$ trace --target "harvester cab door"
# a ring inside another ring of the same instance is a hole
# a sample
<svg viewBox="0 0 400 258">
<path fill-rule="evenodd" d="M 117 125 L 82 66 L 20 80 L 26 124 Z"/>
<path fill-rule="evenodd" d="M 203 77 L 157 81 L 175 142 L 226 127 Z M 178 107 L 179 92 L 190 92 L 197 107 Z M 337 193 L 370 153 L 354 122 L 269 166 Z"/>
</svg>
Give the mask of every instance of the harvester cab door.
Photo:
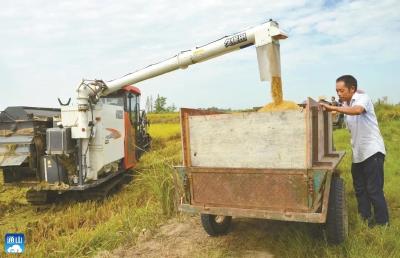
<svg viewBox="0 0 400 258">
<path fill-rule="evenodd" d="M 133 86 L 126 86 L 123 88 L 125 96 L 125 125 L 126 129 L 125 146 L 125 168 L 132 168 L 137 162 L 143 153 L 149 149 L 151 145 L 151 138 L 149 134 L 147 129 L 149 124 L 147 120 L 146 112 L 144 110 L 140 111 L 140 98 L 141 94 L 139 89 Z"/>
<path fill-rule="evenodd" d="M 133 93 L 129 92 L 128 94 L 127 92 L 128 106 L 128 110 L 130 117 L 131 124 L 134 128 L 136 133 L 138 132 L 139 128 L 138 129 L 140 117 L 140 95 L 137 95 Z"/>
<path fill-rule="evenodd" d="M 137 139 L 136 141 L 137 132 L 138 118 L 139 118 L 138 114 L 139 104 L 139 96 L 136 94 L 128 91 L 124 94 L 126 94 L 126 111 L 124 116 L 125 122 L 125 152 L 124 165 L 126 169 L 134 167 L 137 161 L 136 157 L 137 157 L 136 151 Z"/>
</svg>

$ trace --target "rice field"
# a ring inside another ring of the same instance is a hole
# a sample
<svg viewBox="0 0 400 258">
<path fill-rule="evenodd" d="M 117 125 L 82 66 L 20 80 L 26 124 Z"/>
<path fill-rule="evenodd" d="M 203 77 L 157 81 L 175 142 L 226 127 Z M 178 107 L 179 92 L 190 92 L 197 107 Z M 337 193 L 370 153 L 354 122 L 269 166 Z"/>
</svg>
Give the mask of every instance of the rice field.
<svg viewBox="0 0 400 258">
<path fill-rule="evenodd" d="M 101 202 L 72 202 L 41 207 L 31 207 L 24 198 L 26 189 L 5 188 L 0 180 L 0 235 L 10 232 L 23 232 L 27 236 L 26 253 L 18 257 L 92 257 L 102 250 L 112 250 L 122 245 L 135 246 L 140 236 L 145 232 L 152 234 L 169 219 L 178 216 L 174 208 L 173 166 L 181 164 L 181 151 L 179 119 L 177 113 L 150 115 L 150 134 L 154 137 L 153 149 L 144 155 L 135 171 L 135 179 L 118 193 Z M 248 250 L 266 250 L 277 257 L 400 257 L 400 201 L 398 197 L 400 193 L 400 112 L 399 106 L 385 106 L 377 106 L 380 125 L 388 153 L 385 164 L 385 192 L 389 207 L 391 222 L 390 228 L 368 228 L 358 217 L 356 211 L 356 203 L 350 175 L 350 154 L 349 135 L 346 129 L 334 130 L 334 141 L 337 149 L 348 151 L 339 168 L 345 180 L 349 212 L 349 229 L 350 237 L 342 246 L 329 246 L 324 238 L 311 235 L 309 225 L 301 223 L 289 223 L 261 221 L 262 227 L 245 229 L 239 228 L 232 235 L 210 239 L 198 252 L 193 253 L 193 257 L 240 257 Z M 0 249 L 4 250 L 3 241 L 0 241 Z M 0 250 L 0 258 L 6 255 Z"/>
</svg>

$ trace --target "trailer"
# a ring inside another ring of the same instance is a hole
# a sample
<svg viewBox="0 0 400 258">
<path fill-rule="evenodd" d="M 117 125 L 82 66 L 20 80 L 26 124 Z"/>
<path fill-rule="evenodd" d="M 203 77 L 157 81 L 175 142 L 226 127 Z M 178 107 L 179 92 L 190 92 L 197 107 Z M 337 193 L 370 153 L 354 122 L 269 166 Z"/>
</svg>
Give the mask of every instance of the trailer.
<svg viewBox="0 0 400 258">
<path fill-rule="evenodd" d="M 193 109 L 180 109 L 182 140 L 183 166 L 178 166 L 174 177 L 179 210 L 188 213 L 200 213 L 202 225 L 207 233 L 212 236 L 222 235 L 228 232 L 232 217 L 241 217 L 313 223 L 325 225 L 328 242 L 336 244 L 343 242 L 347 235 L 348 222 L 345 198 L 344 182 L 336 168 L 343 157 L 345 152 L 334 152 L 332 133 L 332 118 L 329 113 L 320 109 L 317 102 L 309 98 L 304 108 L 274 112 L 250 112 L 225 114 Z"/>
</svg>

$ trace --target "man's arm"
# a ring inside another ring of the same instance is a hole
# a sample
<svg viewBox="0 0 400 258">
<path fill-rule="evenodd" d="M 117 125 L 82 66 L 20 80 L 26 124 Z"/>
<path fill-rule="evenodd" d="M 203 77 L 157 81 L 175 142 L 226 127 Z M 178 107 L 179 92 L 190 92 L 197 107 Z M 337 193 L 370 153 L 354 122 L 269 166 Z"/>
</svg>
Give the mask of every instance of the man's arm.
<svg viewBox="0 0 400 258">
<path fill-rule="evenodd" d="M 319 103 L 320 106 L 325 110 L 329 112 L 332 111 L 334 111 L 348 115 L 359 115 L 366 111 L 365 110 L 364 107 L 356 105 L 357 106 L 348 107 L 338 106 L 334 106 L 324 103 Z"/>
</svg>

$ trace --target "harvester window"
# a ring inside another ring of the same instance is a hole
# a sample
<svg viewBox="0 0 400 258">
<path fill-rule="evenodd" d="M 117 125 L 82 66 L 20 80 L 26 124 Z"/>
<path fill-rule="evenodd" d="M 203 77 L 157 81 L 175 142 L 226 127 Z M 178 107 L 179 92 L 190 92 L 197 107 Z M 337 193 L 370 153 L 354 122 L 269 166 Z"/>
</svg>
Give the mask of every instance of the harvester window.
<svg viewBox="0 0 400 258">
<path fill-rule="evenodd" d="M 124 102 L 122 97 L 104 97 L 106 98 L 101 98 L 101 100 L 103 104 L 119 106 L 123 107 L 124 106 Z"/>
<path fill-rule="evenodd" d="M 138 96 L 135 95 L 131 93 L 129 93 L 128 96 L 128 109 L 130 114 L 131 124 L 135 126 L 136 126 L 137 122 L 137 118 L 138 118 L 137 114 L 138 102 Z"/>
</svg>

